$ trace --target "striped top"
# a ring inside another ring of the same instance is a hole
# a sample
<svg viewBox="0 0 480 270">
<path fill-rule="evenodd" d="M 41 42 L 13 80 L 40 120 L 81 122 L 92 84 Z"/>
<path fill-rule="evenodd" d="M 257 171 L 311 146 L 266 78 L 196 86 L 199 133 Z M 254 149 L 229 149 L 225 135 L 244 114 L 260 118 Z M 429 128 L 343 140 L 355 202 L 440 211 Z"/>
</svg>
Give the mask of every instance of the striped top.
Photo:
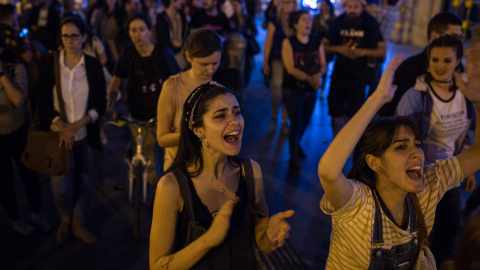
<svg viewBox="0 0 480 270">
<path fill-rule="evenodd" d="M 4 135 L 11 134 L 23 125 L 25 121 L 25 109 L 23 100 L 20 105 L 16 106 L 11 102 L 4 88 L 0 86 L 0 135 Z M 28 86 L 26 69 L 23 64 L 13 64 L 13 67 L 6 72 L 7 76 L 18 90 L 22 92 L 25 98 L 27 94 L 27 90 Z"/>
<path fill-rule="evenodd" d="M 368 269 L 370 262 L 370 255 L 375 209 L 375 204 L 371 189 L 362 183 L 354 180 L 349 180 L 353 187 L 353 194 L 350 200 L 340 209 L 336 210 L 324 195 L 319 205 L 325 213 L 332 216 L 332 228 L 330 248 L 326 269 Z M 435 162 L 424 169 L 424 180 L 425 190 L 417 195 L 424 215 L 428 233 L 430 233 L 434 222 L 436 206 L 447 190 L 458 186 L 463 179 L 463 171 L 457 157 Z M 406 243 L 418 233 L 410 234 L 409 227 L 404 231 L 393 223 L 382 210 L 383 238 L 385 242 L 381 248 L 390 249 L 394 246 Z"/>
</svg>

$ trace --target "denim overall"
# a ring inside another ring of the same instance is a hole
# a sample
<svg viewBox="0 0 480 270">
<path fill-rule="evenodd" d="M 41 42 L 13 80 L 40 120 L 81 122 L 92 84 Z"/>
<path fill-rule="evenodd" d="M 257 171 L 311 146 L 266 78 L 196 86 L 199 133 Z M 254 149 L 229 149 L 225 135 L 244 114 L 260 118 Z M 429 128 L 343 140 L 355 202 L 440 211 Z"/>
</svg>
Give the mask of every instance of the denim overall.
<svg viewBox="0 0 480 270">
<path fill-rule="evenodd" d="M 384 242 L 383 237 L 381 207 L 376 195 L 376 192 L 372 190 L 375 200 L 375 212 L 373 233 L 372 246 L 370 258 L 370 264 L 369 269 L 393 269 L 398 270 L 413 269 L 419 253 L 418 240 L 418 236 L 415 236 L 407 243 L 395 246 L 390 249 L 381 249 Z M 408 210 L 410 231 L 411 235 L 415 232 L 419 231 L 418 223 L 414 204 L 410 196 L 406 196 Z"/>
</svg>

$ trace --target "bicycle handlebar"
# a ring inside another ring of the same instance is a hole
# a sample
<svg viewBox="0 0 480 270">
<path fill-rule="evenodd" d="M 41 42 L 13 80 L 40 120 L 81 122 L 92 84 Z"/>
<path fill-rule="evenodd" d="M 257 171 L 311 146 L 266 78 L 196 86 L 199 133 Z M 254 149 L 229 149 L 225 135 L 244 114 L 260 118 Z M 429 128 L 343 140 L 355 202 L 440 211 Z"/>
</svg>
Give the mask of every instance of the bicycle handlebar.
<svg viewBox="0 0 480 270">
<path fill-rule="evenodd" d="M 149 125 L 148 124 L 154 123 L 156 121 L 156 117 L 150 119 L 145 121 L 139 120 L 135 120 L 130 117 L 127 115 L 120 115 L 115 119 L 111 120 L 106 123 L 108 124 L 112 124 L 116 126 L 120 127 L 124 125 L 123 123 L 119 123 L 122 121 L 128 124 Z"/>
</svg>

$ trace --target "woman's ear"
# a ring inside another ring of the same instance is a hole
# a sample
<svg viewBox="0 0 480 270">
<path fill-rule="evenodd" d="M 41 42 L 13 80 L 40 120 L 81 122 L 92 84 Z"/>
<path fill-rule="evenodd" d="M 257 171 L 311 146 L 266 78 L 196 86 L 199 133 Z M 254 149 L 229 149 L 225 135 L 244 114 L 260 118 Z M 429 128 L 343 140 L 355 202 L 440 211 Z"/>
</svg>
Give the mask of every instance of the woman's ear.
<svg viewBox="0 0 480 270">
<path fill-rule="evenodd" d="M 85 43 L 87 40 L 87 34 L 83 34 L 82 37 L 82 43 Z"/>
<path fill-rule="evenodd" d="M 193 130 L 194 134 L 199 138 L 203 138 L 204 136 L 204 132 L 202 127 L 195 127 Z"/>
<path fill-rule="evenodd" d="M 188 51 L 185 50 L 185 57 L 188 62 L 191 63 L 192 61 L 190 54 L 189 55 Z"/>
<path fill-rule="evenodd" d="M 366 160 L 367 165 L 375 172 L 377 172 L 377 169 L 380 168 L 380 162 L 379 158 L 378 158 L 371 154 L 367 154 L 365 158 Z"/>
</svg>

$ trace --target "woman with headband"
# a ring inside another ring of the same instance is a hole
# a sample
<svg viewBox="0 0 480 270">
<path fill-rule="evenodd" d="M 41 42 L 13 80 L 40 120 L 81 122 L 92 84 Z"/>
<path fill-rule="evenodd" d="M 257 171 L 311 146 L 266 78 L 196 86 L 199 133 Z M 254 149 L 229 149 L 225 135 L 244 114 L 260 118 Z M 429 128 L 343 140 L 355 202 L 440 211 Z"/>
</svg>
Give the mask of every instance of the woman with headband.
<svg viewBox="0 0 480 270">
<path fill-rule="evenodd" d="M 180 141 L 177 155 L 172 165 L 159 182 L 156 193 L 150 237 L 150 269 L 257 269 L 256 261 L 252 240 L 254 234 L 258 247 L 265 252 L 269 252 L 283 245 L 290 227 L 284 219 L 292 216 L 294 212 L 291 210 L 268 217 L 268 211 L 264 196 L 262 175 L 260 167 L 256 162 L 237 157 L 241 148 L 244 122 L 237 100 L 231 91 L 213 81 L 197 87 L 185 101 L 181 120 Z"/>
</svg>

